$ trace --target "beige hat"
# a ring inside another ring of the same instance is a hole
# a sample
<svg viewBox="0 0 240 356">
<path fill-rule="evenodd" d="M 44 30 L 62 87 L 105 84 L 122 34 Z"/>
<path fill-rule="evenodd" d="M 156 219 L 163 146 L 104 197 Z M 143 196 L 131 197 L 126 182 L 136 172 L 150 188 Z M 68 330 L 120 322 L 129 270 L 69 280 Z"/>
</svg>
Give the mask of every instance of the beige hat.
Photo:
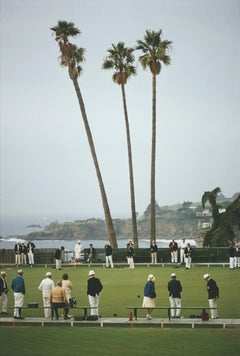
<svg viewBox="0 0 240 356">
<path fill-rule="evenodd" d="M 20 268 L 17 272 L 18 274 L 22 274 L 23 272 L 22 268 L 21 270 Z"/>
<path fill-rule="evenodd" d="M 210 277 L 210 274 L 206 273 L 208 274 L 205 274 L 204 273 L 203 278 L 206 279 Z"/>
<path fill-rule="evenodd" d="M 52 276 L 52 273 L 51 272 L 47 272 L 46 275 L 46 277 Z"/>
<path fill-rule="evenodd" d="M 155 282 L 155 276 L 153 274 L 149 274 L 148 277 L 148 281 L 150 281 L 150 280 L 154 282 Z"/>
<path fill-rule="evenodd" d="M 175 273 L 171 273 L 171 277 L 176 277 L 176 274 Z"/>
<path fill-rule="evenodd" d="M 88 274 L 89 276 L 94 275 L 95 275 L 95 272 L 92 270 L 90 270 Z"/>
<path fill-rule="evenodd" d="M 1 275 L 6 275 L 6 272 L 5 271 L 1 271 Z"/>
</svg>

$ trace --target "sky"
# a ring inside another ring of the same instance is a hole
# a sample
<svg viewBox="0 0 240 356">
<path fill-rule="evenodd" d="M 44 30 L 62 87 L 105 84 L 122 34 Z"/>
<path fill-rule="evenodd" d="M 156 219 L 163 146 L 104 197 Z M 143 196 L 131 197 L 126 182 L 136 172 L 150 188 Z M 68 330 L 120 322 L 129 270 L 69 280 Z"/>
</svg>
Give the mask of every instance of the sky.
<svg viewBox="0 0 240 356">
<path fill-rule="evenodd" d="M 134 47 L 137 40 L 143 40 L 146 30 L 162 31 L 162 40 L 172 40 L 171 65 L 163 68 L 157 79 L 157 143 L 156 166 L 156 201 L 161 207 L 186 201 L 200 202 L 204 192 L 219 187 L 227 198 L 240 191 L 239 139 L 240 135 L 240 0 L 234 0 L 75 0 L 0 0 L 1 31 L 0 48 L 1 101 L 0 105 L 1 151 L 0 203 L 1 216 L 38 215 L 45 216 L 52 215 L 77 216 L 81 218 L 103 218 L 104 214 L 97 178 L 73 84 L 69 78 L 67 69 L 60 67 L 58 46 L 50 29 L 60 20 L 72 22 L 80 29 L 81 35 L 71 41 L 86 50 L 83 71 L 79 81 L 105 187 L 112 218 L 131 217 L 127 149 L 121 90 L 112 80 L 113 71 L 102 70 L 102 64 L 111 45 L 123 41 L 127 47 Z M 143 214 L 150 202 L 151 124 L 152 77 L 149 71 L 143 71 L 138 61 L 141 52 L 135 52 L 137 76 L 129 80 L 126 86 L 126 93 L 132 145 L 136 208 L 139 215 Z"/>
</svg>

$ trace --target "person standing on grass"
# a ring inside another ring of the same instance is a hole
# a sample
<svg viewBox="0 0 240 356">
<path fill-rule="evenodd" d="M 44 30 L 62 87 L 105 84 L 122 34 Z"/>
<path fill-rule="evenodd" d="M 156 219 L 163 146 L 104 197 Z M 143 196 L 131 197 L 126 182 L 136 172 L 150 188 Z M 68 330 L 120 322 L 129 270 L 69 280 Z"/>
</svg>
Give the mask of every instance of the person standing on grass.
<svg viewBox="0 0 240 356">
<path fill-rule="evenodd" d="M 106 267 L 108 268 L 110 263 L 110 267 L 112 268 L 114 267 L 113 262 L 112 256 L 113 252 L 113 250 L 111 246 L 111 245 L 106 242 L 104 244 L 105 253 L 106 263 Z"/>
<path fill-rule="evenodd" d="M 150 246 L 151 256 L 151 263 L 153 264 L 157 264 L 157 255 L 158 247 L 155 241 L 156 240 L 152 240 L 152 242 Z"/>
<path fill-rule="evenodd" d="M 134 269 L 135 265 L 134 267 L 134 249 L 132 244 L 128 243 L 127 246 L 127 256 L 126 256 L 128 264 L 129 264 L 129 269 Z"/>
<path fill-rule="evenodd" d="M 81 259 L 81 255 L 82 249 L 81 241 L 79 239 L 78 241 L 74 248 L 75 259 L 75 263 L 80 263 Z"/>
<path fill-rule="evenodd" d="M 155 300 L 156 296 L 155 287 L 155 278 L 153 274 L 149 274 L 148 277 L 146 285 L 145 283 L 144 291 L 144 295 L 142 307 L 147 308 L 147 313 L 146 317 L 148 320 L 152 320 L 152 316 L 151 316 L 153 309 L 155 306 Z"/>
<path fill-rule="evenodd" d="M 87 293 L 90 306 L 92 308 L 91 311 L 91 315 L 97 316 L 98 318 L 99 314 L 99 295 L 103 288 L 103 286 L 100 280 L 100 279 L 95 277 L 95 272 L 92 270 L 90 270 L 88 274 L 89 277 L 87 283 Z"/>
<path fill-rule="evenodd" d="M 183 238 L 182 241 L 179 246 L 180 250 L 180 263 L 183 264 L 186 262 L 185 259 L 185 250 L 187 246 L 187 244 L 185 238 Z"/>
<path fill-rule="evenodd" d="M 188 243 L 184 251 L 185 255 L 185 261 L 186 269 L 190 269 L 191 268 L 192 258 L 192 249 L 190 245 L 190 243 Z"/>
<path fill-rule="evenodd" d="M 38 288 L 38 289 L 42 291 L 42 293 L 44 312 L 45 318 L 50 318 L 51 314 L 51 300 L 50 302 L 51 292 L 54 287 L 55 287 L 54 283 L 52 279 L 52 274 L 51 272 L 47 272 L 44 279 L 41 282 Z"/>
<path fill-rule="evenodd" d="M 21 260 L 22 246 L 19 240 L 16 245 L 15 243 L 14 252 L 15 250 L 15 264 L 17 267 L 21 264 Z"/>
<path fill-rule="evenodd" d="M 171 317 L 174 318 L 180 318 L 181 308 L 181 298 L 182 286 L 180 281 L 176 279 L 176 274 L 174 273 L 171 274 L 171 279 L 168 283 L 169 298 L 171 310 Z M 176 307 L 176 311 L 175 309 Z"/>
<path fill-rule="evenodd" d="M 229 250 L 229 267 L 230 269 L 234 269 L 235 265 L 236 252 L 236 249 L 235 244 L 236 243 L 232 242 L 230 247 Z"/>
<path fill-rule="evenodd" d="M 171 263 L 177 263 L 178 261 L 178 246 L 177 242 L 173 239 L 170 243 L 169 245 L 171 256 Z"/>
<path fill-rule="evenodd" d="M 56 270 L 61 270 L 61 251 L 58 247 L 58 250 L 57 248 L 54 255 L 56 266 Z"/>
<path fill-rule="evenodd" d="M 218 318 L 217 301 L 217 300 L 219 297 L 219 289 L 217 285 L 216 281 L 211 278 L 210 274 L 204 274 L 203 277 L 204 279 L 207 283 L 207 287 L 209 306 L 210 308 L 214 308 L 215 309 L 210 309 L 211 317 L 211 319 L 215 319 Z"/>
<path fill-rule="evenodd" d="M 3 315 L 8 314 L 7 311 L 8 303 L 8 299 L 7 295 L 8 291 L 8 288 L 6 280 L 6 273 L 5 271 L 1 271 L 0 276 L 0 314 Z"/>
<path fill-rule="evenodd" d="M 65 290 L 67 302 L 69 303 L 69 299 L 71 298 L 71 293 L 73 288 L 73 284 L 72 283 L 68 278 L 68 274 L 66 273 L 64 273 L 62 277 L 62 288 Z"/>
<path fill-rule="evenodd" d="M 34 251 L 35 247 L 36 247 L 34 243 L 30 240 L 27 244 L 28 259 L 30 267 L 32 267 L 34 264 Z"/>
<path fill-rule="evenodd" d="M 25 289 L 25 283 L 23 277 L 23 270 L 18 270 L 17 273 L 17 275 L 12 281 L 11 287 L 14 293 L 14 319 L 24 319 L 24 317 L 22 317 L 22 308 L 24 303 Z"/>
</svg>

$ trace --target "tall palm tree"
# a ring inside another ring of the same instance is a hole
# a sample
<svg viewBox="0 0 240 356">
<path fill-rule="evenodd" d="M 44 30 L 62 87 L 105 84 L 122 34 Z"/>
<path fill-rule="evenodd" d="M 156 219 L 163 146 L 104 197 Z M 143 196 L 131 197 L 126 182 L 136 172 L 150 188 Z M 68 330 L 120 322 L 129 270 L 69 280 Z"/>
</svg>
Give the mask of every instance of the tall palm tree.
<svg viewBox="0 0 240 356">
<path fill-rule="evenodd" d="M 170 65 L 170 58 L 167 53 L 171 48 L 171 41 L 166 40 L 162 41 L 161 38 L 162 30 L 156 31 L 158 32 L 147 30 L 143 40 L 138 40 L 137 43 L 136 49 L 141 51 L 144 53 L 138 58 L 144 70 L 149 68 L 152 75 L 152 137 L 151 160 L 151 195 L 150 199 L 151 209 L 150 236 L 151 241 L 156 239 L 156 233 L 155 198 L 155 170 L 156 160 L 156 76 L 159 75 L 162 67 L 162 63 L 166 65 Z"/>
<path fill-rule="evenodd" d="M 110 211 L 106 194 L 100 170 L 97 157 L 93 140 L 87 116 L 83 99 L 78 82 L 78 78 L 81 73 L 82 69 L 81 64 L 84 60 L 84 54 L 85 50 L 83 48 L 79 48 L 75 45 L 69 42 L 69 37 L 74 37 L 80 34 L 79 28 L 76 28 L 72 22 L 69 23 L 65 21 L 58 21 L 58 25 L 50 29 L 55 32 L 55 38 L 59 45 L 61 54 L 60 57 L 60 64 L 63 66 L 68 68 L 69 76 L 73 83 L 77 96 L 89 144 L 95 168 L 97 176 L 100 189 L 105 216 L 105 221 L 106 223 L 109 240 L 113 248 L 117 248 L 117 242 L 114 229 Z"/>
<path fill-rule="evenodd" d="M 132 225 L 133 239 L 135 247 L 138 247 L 138 241 L 137 224 L 135 203 L 134 180 L 133 169 L 132 156 L 131 141 L 127 107 L 125 89 L 125 85 L 127 81 L 132 75 L 136 75 L 136 69 L 134 65 L 134 58 L 133 54 L 134 48 L 127 48 L 123 42 L 119 42 L 116 46 L 113 43 L 111 48 L 107 50 L 108 55 L 104 61 L 102 68 L 105 69 L 114 69 L 115 71 L 113 75 L 113 81 L 121 86 L 125 122 L 127 142 L 128 154 L 129 173 L 130 187 L 131 205 L 132 221 Z"/>
</svg>

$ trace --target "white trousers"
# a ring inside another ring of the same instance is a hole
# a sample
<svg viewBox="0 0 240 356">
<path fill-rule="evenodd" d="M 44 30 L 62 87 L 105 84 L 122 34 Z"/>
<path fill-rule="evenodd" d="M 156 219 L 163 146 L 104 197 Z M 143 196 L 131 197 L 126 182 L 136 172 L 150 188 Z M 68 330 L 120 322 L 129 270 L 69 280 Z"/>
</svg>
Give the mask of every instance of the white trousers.
<svg viewBox="0 0 240 356">
<path fill-rule="evenodd" d="M 127 259 L 129 266 L 130 269 L 134 269 L 134 261 L 133 257 L 127 257 Z"/>
<path fill-rule="evenodd" d="M 17 266 L 21 264 L 21 255 L 19 254 L 15 254 L 15 263 Z"/>
<path fill-rule="evenodd" d="M 113 264 L 112 255 L 108 256 L 106 256 L 106 267 L 109 267 L 109 263 L 112 269 L 113 268 Z"/>
<path fill-rule="evenodd" d="M 211 318 L 214 319 L 218 317 L 217 306 L 217 300 L 214 298 L 212 299 L 207 300 L 209 301 L 209 307 L 212 308 L 217 308 L 215 309 L 210 309 Z"/>
<path fill-rule="evenodd" d="M 51 309 L 50 294 L 48 295 L 43 295 L 43 299 L 44 313 L 45 318 L 50 318 L 51 316 Z"/>
<path fill-rule="evenodd" d="M 178 251 L 172 251 L 171 254 L 171 262 L 173 263 L 177 263 L 178 261 Z"/>
<path fill-rule="evenodd" d="M 100 299 L 99 295 L 97 295 L 94 297 L 90 295 L 88 295 L 89 303 L 91 308 L 94 308 L 92 309 L 91 310 L 91 315 L 97 315 L 98 317 L 99 313 L 99 309 L 98 311 L 99 303 L 99 299 Z"/>
<path fill-rule="evenodd" d="M 3 291 L 0 297 L 0 303 L 1 307 L 0 308 L 0 312 L 5 312 L 6 314 L 7 310 L 8 302 L 7 294 Z"/>
<path fill-rule="evenodd" d="M 61 259 L 56 259 L 56 270 L 62 269 L 61 268 Z"/>
<path fill-rule="evenodd" d="M 19 308 L 22 308 L 24 303 L 24 294 L 22 293 L 15 293 L 14 291 L 14 302 L 15 300 L 14 307 L 15 307 L 14 310 L 14 316 L 17 317 L 21 316 Z"/>
<path fill-rule="evenodd" d="M 232 269 L 234 268 L 234 257 L 230 257 L 229 260 L 229 268 Z"/>
<path fill-rule="evenodd" d="M 181 249 L 180 252 L 180 263 L 184 263 L 185 261 L 185 256 L 184 249 Z"/>
<path fill-rule="evenodd" d="M 32 264 L 30 265 L 34 264 L 34 255 L 32 251 L 29 251 L 28 254 L 29 264 Z"/>
<path fill-rule="evenodd" d="M 152 264 L 156 264 L 157 262 L 157 252 L 152 252 L 151 255 L 151 262 Z"/>
<path fill-rule="evenodd" d="M 176 312 L 176 316 L 180 316 L 181 310 L 181 298 L 173 298 L 171 295 L 169 298 L 171 310 L 171 316 L 174 317 L 175 315 L 175 310 Z M 176 306 L 176 310 L 175 308 Z"/>
<path fill-rule="evenodd" d="M 186 268 L 190 269 L 191 267 L 192 258 L 188 256 L 188 257 L 185 258 L 185 260 Z"/>
</svg>

